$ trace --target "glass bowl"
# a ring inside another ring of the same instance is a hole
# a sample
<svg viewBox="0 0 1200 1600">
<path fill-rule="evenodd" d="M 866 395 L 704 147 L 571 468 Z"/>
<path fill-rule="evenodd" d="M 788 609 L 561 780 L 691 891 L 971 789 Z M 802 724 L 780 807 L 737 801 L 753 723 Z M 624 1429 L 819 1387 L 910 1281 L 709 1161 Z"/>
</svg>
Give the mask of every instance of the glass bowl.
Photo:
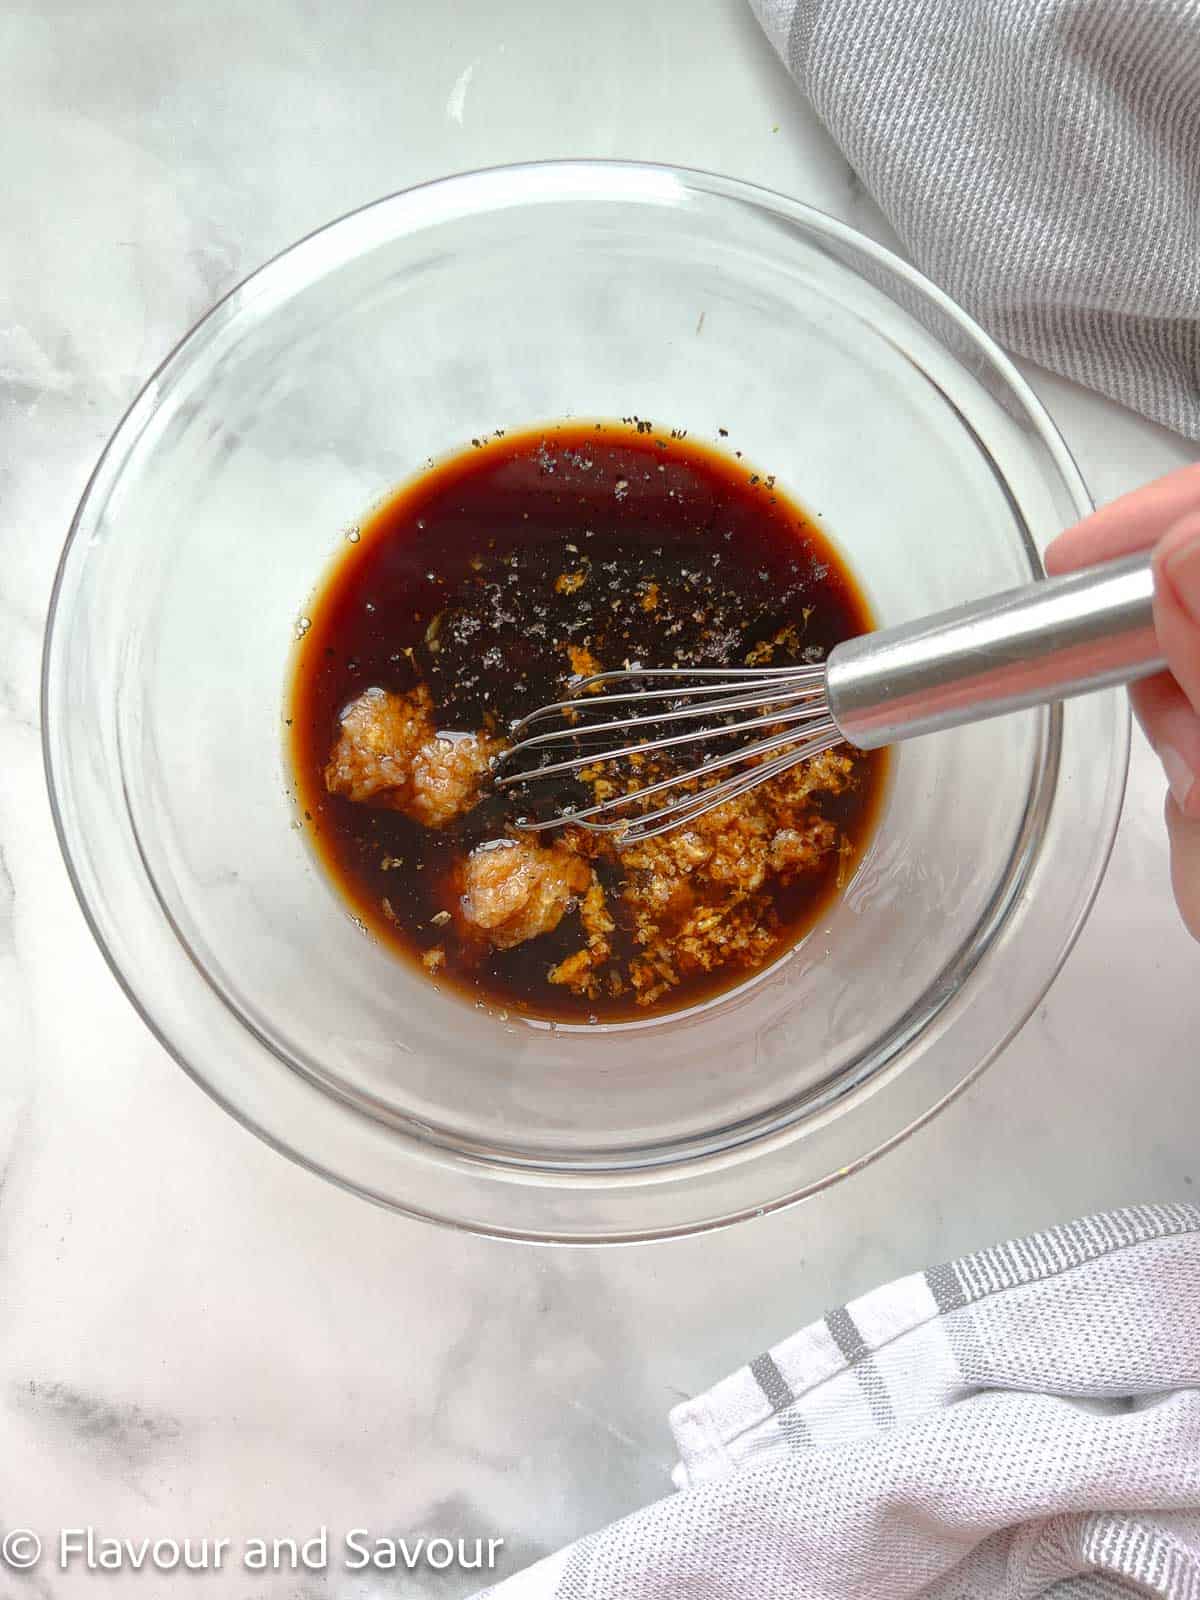
<svg viewBox="0 0 1200 1600">
<path fill-rule="evenodd" d="M 695 1230 L 788 1203 L 859 1167 L 925 1121 L 991 1060 L 1037 1004 L 1078 931 L 1103 871 L 1120 806 L 1129 737 L 1124 701 L 1112 693 L 916 741 L 895 752 L 883 819 L 843 899 L 786 960 L 742 989 L 692 1013 L 611 1028 L 540 1027 L 473 1008 L 371 942 L 349 916 L 308 849 L 292 808 L 281 726 L 290 645 L 314 587 L 357 517 L 399 481 L 483 431 L 572 416 L 644 416 L 738 450 L 815 512 L 859 575 L 881 623 L 896 622 L 1040 575 L 1039 548 L 1090 507 L 1065 445 L 1010 362 L 943 294 L 878 245 L 799 203 L 715 176 L 641 165 L 570 161 L 462 175 L 383 200 L 326 227 L 262 268 L 219 304 L 168 358 L 123 419 L 82 498 L 56 580 L 44 662 L 44 745 L 57 829 L 81 903 L 112 969 L 165 1047 L 227 1109 L 281 1150 L 359 1193 L 408 1212 L 485 1232 L 537 1240 L 622 1242 Z"/>
</svg>

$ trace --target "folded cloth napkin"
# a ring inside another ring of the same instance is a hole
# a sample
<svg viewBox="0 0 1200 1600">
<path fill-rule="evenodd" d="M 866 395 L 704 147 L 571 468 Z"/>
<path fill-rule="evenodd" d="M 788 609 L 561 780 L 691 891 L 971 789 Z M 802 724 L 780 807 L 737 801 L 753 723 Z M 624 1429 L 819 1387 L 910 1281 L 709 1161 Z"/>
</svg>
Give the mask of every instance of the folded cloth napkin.
<svg viewBox="0 0 1200 1600">
<path fill-rule="evenodd" d="M 750 0 L 769 37 L 839 145 L 922 269 L 1009 348 L 1096 389 L 1193 438 L 1200 438 L 1200 0 Z"/>
<path fill-rule="evenodd" d="M 1005 1244 L 877 1289 L 794 1335 L 670 1416 L 681 1460 L 674 1477 L 682 1490 L 493 1588 L 497 1600 L 905 1600 L 1026 1600 L 1052 1591 L 1056 1600 L 1110 1600 L 1130 1594 L 1194 1600 L 1200 1595 L 1200 1208 L 1178 1205 L 1125 1209 Z"/>
</svg>

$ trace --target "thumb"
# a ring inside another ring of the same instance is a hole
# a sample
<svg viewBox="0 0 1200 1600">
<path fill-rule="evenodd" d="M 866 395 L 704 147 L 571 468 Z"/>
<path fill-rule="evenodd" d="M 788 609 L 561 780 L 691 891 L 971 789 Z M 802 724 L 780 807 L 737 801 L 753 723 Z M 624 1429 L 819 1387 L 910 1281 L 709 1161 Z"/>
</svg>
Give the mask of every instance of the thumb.
<svg viewBox="0 0 1200 1600">
<path fill-rule="evenodd" d="M 1173 890 L 1186 927 L 1196 939 L 1200 940 L 1200 820 L 1185 816 L 1173 797 L 1167 796 L 1166 817 L 1171 849 L 1171 869 Z"/>
</svg>

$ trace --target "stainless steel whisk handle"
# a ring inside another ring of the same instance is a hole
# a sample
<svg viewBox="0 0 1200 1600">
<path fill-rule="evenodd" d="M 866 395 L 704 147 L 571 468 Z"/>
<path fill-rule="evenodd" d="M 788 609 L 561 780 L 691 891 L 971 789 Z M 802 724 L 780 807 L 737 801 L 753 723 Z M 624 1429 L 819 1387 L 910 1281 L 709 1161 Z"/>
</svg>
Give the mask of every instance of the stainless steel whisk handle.
<svg viewBox="0 0 1200 1600">
<path fill-rule="evenodd" d="M 827 685 L 832 714 L 845 738 L 862 749 L 875 749 L 897 741 L 1131 681 L 1165 667 L 1154 631 L 1152 558 L 1149 552 L 1081 572 L 1034 583 L 908 624 L 867 634 L 838 645 L 827 658 Z"/>
</svg>

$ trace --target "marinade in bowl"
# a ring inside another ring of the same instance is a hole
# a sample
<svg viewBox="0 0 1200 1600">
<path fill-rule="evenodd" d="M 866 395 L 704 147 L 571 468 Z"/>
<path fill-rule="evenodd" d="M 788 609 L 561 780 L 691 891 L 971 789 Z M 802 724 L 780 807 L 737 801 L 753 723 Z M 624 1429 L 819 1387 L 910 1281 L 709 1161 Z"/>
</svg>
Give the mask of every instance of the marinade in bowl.
<svg viewBox="0 0 1200 1600">
<path fill-rule="evenodd" d="M 411 480 L 356 526 L 308 608 L 296 655 L 289 706 L 290 754 L 307 835 L 340 895 L 370 934 L 452 991 L 505 1014 L 580 1024 L 635 1021 L 701 1005 L 777 961 L 811 929 L 860 861 L 880 808 L 887 759 L 841 745 L 664 836 L 634 845 L 568 825 L 552 836 L 521 832 L 530 796 L 492 781 L 511 726 L 591 674 L 624 666 L 775 667 L 821 662 L 835 644 L 872 626 L 869 605 L 832 541 L 776 481 L 728 448 L 718 449 L 641 418 L 500 430 Z M 538 786 L 542 807 L 577 810 L 613 791 L 614 769 L 594 767 Z M 697 768 L 703 747 L 656 757 Z"/>
</svg>

